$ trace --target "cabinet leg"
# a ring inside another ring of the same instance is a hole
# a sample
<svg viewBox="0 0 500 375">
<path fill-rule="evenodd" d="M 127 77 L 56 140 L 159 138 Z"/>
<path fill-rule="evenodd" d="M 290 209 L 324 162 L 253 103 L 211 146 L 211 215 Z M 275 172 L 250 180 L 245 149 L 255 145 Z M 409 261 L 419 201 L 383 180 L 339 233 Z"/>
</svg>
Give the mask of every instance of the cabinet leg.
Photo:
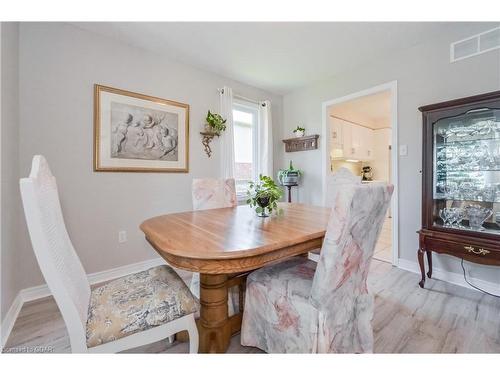
<svg viewBox="0 0 500 375">
<path fill-rule="evenodd" d="M 430 250 L 426 250 L 427 257 L 429 270 L 427 273 L 428 278 L 430 279 L 432 276 L 432 252 Z"/>
<path fill-rule="evenodd" d="M 424 258 L 424 254 L 425 250 L 423 249 L 419 249 L 417 252 L 418 260 L 420 268 L 421 274 L 421 281 L 419 282 L 419 286 L 422 288 L 424 288 L 425 280 L 425 271 Z"/>
</svg>

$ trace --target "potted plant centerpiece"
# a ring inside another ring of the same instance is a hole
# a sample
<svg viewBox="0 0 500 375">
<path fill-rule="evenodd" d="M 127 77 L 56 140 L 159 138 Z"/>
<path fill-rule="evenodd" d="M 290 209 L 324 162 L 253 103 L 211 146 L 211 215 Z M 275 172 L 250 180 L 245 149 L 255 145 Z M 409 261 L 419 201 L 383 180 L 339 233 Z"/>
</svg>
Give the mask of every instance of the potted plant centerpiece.
<svg viewBox="0 0 500 375">
<path fill-rule="evenodd" d="M 300 126 L 296 126 L 298 127 L 292 132 L 294 133 L 296 137 L 303 137 L 305 133 L 305 128 L 304 128 Z"/>
<path fill-rule="evenodd" d="M 272 214 L 273 211 L 280 215 L 283 209 L 278 209 L 277 203 L 282 196 L 283 192 L 270 176 L 259 175 L 259 182 L 249 182 L 249 188 L 247 192 L 248 197 L 247 202 L 251 207 L 255 207 L 255 210 L 258 216 L 262 217 L 266 217 Z"/>
<path fill-rule="evenodd" d="M 220 136 L 220 133 L 226 130 L 226 119 L 223 119 L 221 115 L 215 113 L 211 113 L 209 109 L 206 118 L 206 131 L 209 132 L 216 134 L 214 135 Z"/>
<path fill-rule="evenodd" d="M 278 180 L 281 185 L 286 186 L 293 186 L 298 185 L 298 183 L 302 174 L 302 171 L 293 167 L 293 163 L 294 162 L 290 161 L 288 169 L 283 169 L 278 171 Z"/>
</svg>

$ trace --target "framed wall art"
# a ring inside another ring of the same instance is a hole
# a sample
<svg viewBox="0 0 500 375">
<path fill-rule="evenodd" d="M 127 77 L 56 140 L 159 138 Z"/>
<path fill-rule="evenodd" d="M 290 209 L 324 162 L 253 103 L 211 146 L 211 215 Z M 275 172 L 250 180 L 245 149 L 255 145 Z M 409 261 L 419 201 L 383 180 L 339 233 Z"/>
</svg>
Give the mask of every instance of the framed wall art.
<svg viewBox="0 0 500 375">
<path fill-rule="evenodd" d="M 173 101 L 95 84 L 94 89 L 94 171 L 123 172 L 189 172 L 189 105 Z"/>
</svg>

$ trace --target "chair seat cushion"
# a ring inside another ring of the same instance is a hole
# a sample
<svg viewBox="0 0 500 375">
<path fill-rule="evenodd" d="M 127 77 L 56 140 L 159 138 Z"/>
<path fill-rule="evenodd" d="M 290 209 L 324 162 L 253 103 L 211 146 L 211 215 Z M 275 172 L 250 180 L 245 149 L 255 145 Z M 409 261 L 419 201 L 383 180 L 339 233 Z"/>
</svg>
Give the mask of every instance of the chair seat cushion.
<svg viewBox="0 0 500 375">
<path fill-rule="evenodd" d="M 115 340 L 142 331 L 149 329 L 174 320 L 186 315 L 196 312 L 198 307 L 197 302 L 183 281 L 171 267 L 164 265 L 116 279 L 91 291 L 91 294 L 86 331 L 88 348 Z"/>
<path fill-rule="evenodd" d="M 242 323 L 241 338 L 242 345 L 257 347 L 269 353 L 309 353 L 315 351 L 318 322 L 318 312 L 309 301 L 316 264 L 304 257 L 296 257 L 272 266 L 265 267 L 253 272 L 248 276 L 245 302 L 245 310 Z"/>
</svg>

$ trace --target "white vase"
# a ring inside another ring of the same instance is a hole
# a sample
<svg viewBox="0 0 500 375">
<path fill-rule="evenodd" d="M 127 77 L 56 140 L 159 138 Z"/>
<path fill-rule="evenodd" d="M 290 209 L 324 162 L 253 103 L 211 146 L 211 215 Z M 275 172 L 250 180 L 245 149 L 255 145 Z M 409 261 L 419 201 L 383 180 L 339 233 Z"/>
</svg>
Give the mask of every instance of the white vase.
<svg viewBox="0 0 500 375">
<path fill-rule="evenodd" d="M 296 137 L 303 137 L 304 135 L 304 131 L 296 131 L 295 134 Z"/>
</svg>

